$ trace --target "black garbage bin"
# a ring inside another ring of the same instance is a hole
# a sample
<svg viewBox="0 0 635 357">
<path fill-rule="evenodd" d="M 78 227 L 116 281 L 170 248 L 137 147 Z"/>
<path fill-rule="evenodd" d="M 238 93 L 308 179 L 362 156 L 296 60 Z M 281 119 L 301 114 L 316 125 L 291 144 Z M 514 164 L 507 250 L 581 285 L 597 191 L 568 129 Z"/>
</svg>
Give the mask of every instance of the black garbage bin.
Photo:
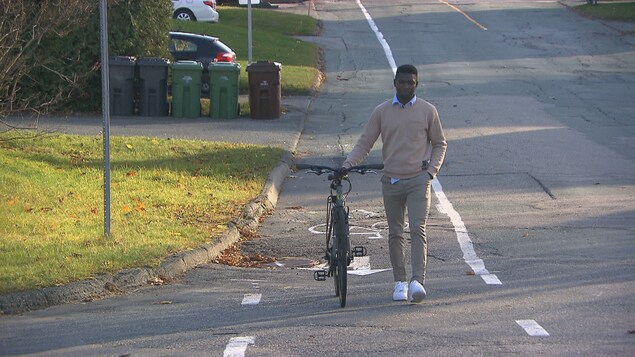
<svg viewBox="0 0 635 357">
<path fill-rule="evenodd" d="M 139 73 L 139 116 L 168 116 L 167 83 L 169 62 L 165 59 L 161 58 L 141 58 L 136 61 Z"/>
<path fill-rule="evenodd" d="M 134 88 L 135 66 L 135 58 L 126 56 L 117 56 L 109 59 L 109 88 L 110 106 L 111 114 L 117 116 L 129 116 L 134 114 Z"/>
<path fill-rule="evenodd" d="M 281 113 L 281 64 L 277 62 L 261 61 L 248 65 L 246 69 L 248 73 L 250 114 L 252 119 L 276 119 L 280 117 Z"/>
</svg>

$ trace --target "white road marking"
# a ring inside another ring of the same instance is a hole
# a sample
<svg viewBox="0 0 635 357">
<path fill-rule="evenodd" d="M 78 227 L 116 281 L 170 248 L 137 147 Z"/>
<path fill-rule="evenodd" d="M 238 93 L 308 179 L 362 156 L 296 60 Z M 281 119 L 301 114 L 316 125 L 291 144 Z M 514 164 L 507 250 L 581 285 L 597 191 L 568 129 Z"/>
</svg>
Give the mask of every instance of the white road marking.
<svg viewBox="0 0 635 357">
<path fill-rule="evenodd" d="M 375 34 L 378 40 L 384 51 L 390 66 L 395 73 L 397 67 L 390 47 L 385 39 L 383 35 L 379 30 L 374 21 L 368 12 L 362 4 L 361 0 L 357 0 L 357 3 L 366 18 L 369 25 Z"/>
<path fill-rule="evenodd" d="M 390 269 L 371 269 L 370 260 L 370 256 L 365 256 L 361 257 L 355 257 L 347 269 L 347 273 L 350 275 L 365 276 L 385 271 L 392 270 Z"/>
<path fill-rule="evenodd" d="M 253 345 L 255 342 L 254 337 L 250 336 L 246 336 L 244 337 L 237 337 L 231 338 L 224 351 L 223 357 L 244 357 L 246 349 L 247 349 L 248 345 Z"/>
<path fill-rule="evenodd" d="M 349 228 L 349 235 L 364 235 L 368 239 L 381 239 L 385 238 L 381 235 L 381 230 L 373 228 L 369 228 L 360 226 L 350 225 Z M 311 233 L 320 235 L 324 235 L 326 232 L 326 225 L 325 223 L 313 226 L 308 229 Z"/>
<path fill-rule="evenodd" d="M 355 257 L 347 269 L 347 273 L 350 275 L 365 276 L 385 271 L 392 270 L 390 269 L 371 269 L 370 258 L 369 256 L 365 256 L 361 257 Z"/>
<path fill-rule="evenodd" d="M 355 257 L 349 266 L 347 270 L 347 274 L 351 275 L 364 276 L 386 271 L 393 270 L 391 269 L 371 269 L 369 256 L 362 257 Z M 304 270 L 309 270 L 314 271 L 321 270 L 328 271 L 328 263 L 323 263 L 323 264 L 310 268 L 298 268 Z"/>
<path fill-rule="evenodd" d="M 459 245 L 463 253 L 463 257 L 466 263 L 470 266 L 474 273 L 482 278 L 487 285 L 502 285 L 502 283 L 495 274 L 491 274 L 485 267 L 483 261 L 477 256 L 470 238 L 461 217 L 447 198 L 439 181 L 435 178 L 432 182 L 432 186 L 439 202 L 438 209 L 449 217 L 454 227 Z"/>
<path fill-rule="evenodd" d="M 347 270 L 347 274 L 350 275 L 365 276 L 382 272 L 392 270 L 390 269 L 370 269 L 366 270 Z"/>
<path fill-rule="evenodd" d="M 529 335 L 533 337 L 545 337 L 550 336 L 548 332 L 534 320 L 516 320 L 516 323 L 524 329 L 527 333 Z"/>
<path fill-rule="evenodd" d="M 263 294 L 244 294 L 244 296 L 241 305 L 258 305 L 261 299 L 262 295 Z"/>
</svg>

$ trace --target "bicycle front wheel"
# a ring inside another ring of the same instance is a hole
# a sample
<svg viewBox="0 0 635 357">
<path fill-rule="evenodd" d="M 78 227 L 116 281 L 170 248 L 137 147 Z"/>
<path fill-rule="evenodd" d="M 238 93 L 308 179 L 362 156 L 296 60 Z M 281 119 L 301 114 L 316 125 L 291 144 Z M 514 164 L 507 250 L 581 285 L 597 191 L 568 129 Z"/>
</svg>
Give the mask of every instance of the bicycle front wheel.
<svg viewBox="0 0 635 357">
<path fill-rule="evenodd" d="M 334 243 L 336 247 L 336 272 L 335 276 L 336 294 L 339 298 L 341 307 L 345 307 L 346 303 L 347 287 L 347 277 L 348 255 L 348 227 L 346 221 L 346 215 L 344 209 L 339 209 L 335 214 L 335 235 L 336 239 Z"/>
</svg>

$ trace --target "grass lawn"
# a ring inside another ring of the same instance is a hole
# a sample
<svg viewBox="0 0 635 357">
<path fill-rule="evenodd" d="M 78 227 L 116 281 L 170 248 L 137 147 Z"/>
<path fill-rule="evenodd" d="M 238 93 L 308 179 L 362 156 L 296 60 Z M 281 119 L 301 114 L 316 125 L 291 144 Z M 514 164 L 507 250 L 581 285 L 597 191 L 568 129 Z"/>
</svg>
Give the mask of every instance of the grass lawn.
<svg viewBox="0 0 635 357">
<path fill-rule="evenodd" d="M 261 192 L 267 176 L 282 154 L 281 149 L 225 143 L 134 137 L 112 137 L 111 142 L 111 206 L 112 238 L 103 237 L 103 169 L 101 136 L 45 135 L 13 131 L 0 134 L 0 260 L 0 294 L 65 283 L 130 267 L 155 266 L 167 255 L 195 247 L 216 237 L 226 229 L 226 225 L 245 204 Z M 17 136 L 31 136 L 27 139 L 11 139 Z"/>
<path fill-rule="evenodd" d="M 585 15 L 591 17 L 606 20 L 614 21 L 635 22 L 635 2 L 607 3 L 603 2 L 596 5 L 585 4 L 577 7 L 575 9 Z"/>
</svg>

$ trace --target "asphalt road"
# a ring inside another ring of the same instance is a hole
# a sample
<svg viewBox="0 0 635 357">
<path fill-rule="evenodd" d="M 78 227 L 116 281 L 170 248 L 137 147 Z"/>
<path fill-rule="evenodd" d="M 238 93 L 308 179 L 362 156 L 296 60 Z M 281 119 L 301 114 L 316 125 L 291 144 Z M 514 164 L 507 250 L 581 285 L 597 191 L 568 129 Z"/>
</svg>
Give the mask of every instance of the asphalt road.
<svg viewBox="0 0 635 357">
<path fill-rule="evenodd" d="M 168 356 L 177 355 L 313 356 L 546 355 L 631 355 L 635 349 L 635 284 L 635 102 L 635 38 L 627 25 L 609 24 L 580 17 L 559 2 L 539 1 L 379 1 L 315 1 L 314 13 L 323 21 L 323 33 L 313 40 L 324 49 L 326 83 L 312 103 L 297 148 L 297 162 L 340 163 L 355 143 L 372 108 L 393 93 L 390 61 L 417 64 L 421 82 L 418 95 L 437 105 L 448 137 L 447 160 L 435 185 L 433 207 L 429 221 L 428 300 L 418 305 L 391 301 L 393 282 L 387 255 L 386 231 L 378 176 L 354 176 L 350 203 L 353 242 L 368 247 L 368 262 L 349 277 L 348 307 L 340 309 L 331 282 L 313 282 L 311 270 L 294 268 L 249 269 L 207 265 L 193 270 L 173 285 L 143 288 L 127 295 L 0 318 L 0 355 L 96 355 Z M 287 178 L 275 211 L 261 225 L 258 239 L 243 243 L 244 253 L 263 253 L 280 258 L 321 259 L 321 232 L 328 185 L 324 178 L 297 172 Z M 379 161 L 379 142 L 366 162 Z M 373 33 L 364 9 L 381 34 Z"/>
</svg>

